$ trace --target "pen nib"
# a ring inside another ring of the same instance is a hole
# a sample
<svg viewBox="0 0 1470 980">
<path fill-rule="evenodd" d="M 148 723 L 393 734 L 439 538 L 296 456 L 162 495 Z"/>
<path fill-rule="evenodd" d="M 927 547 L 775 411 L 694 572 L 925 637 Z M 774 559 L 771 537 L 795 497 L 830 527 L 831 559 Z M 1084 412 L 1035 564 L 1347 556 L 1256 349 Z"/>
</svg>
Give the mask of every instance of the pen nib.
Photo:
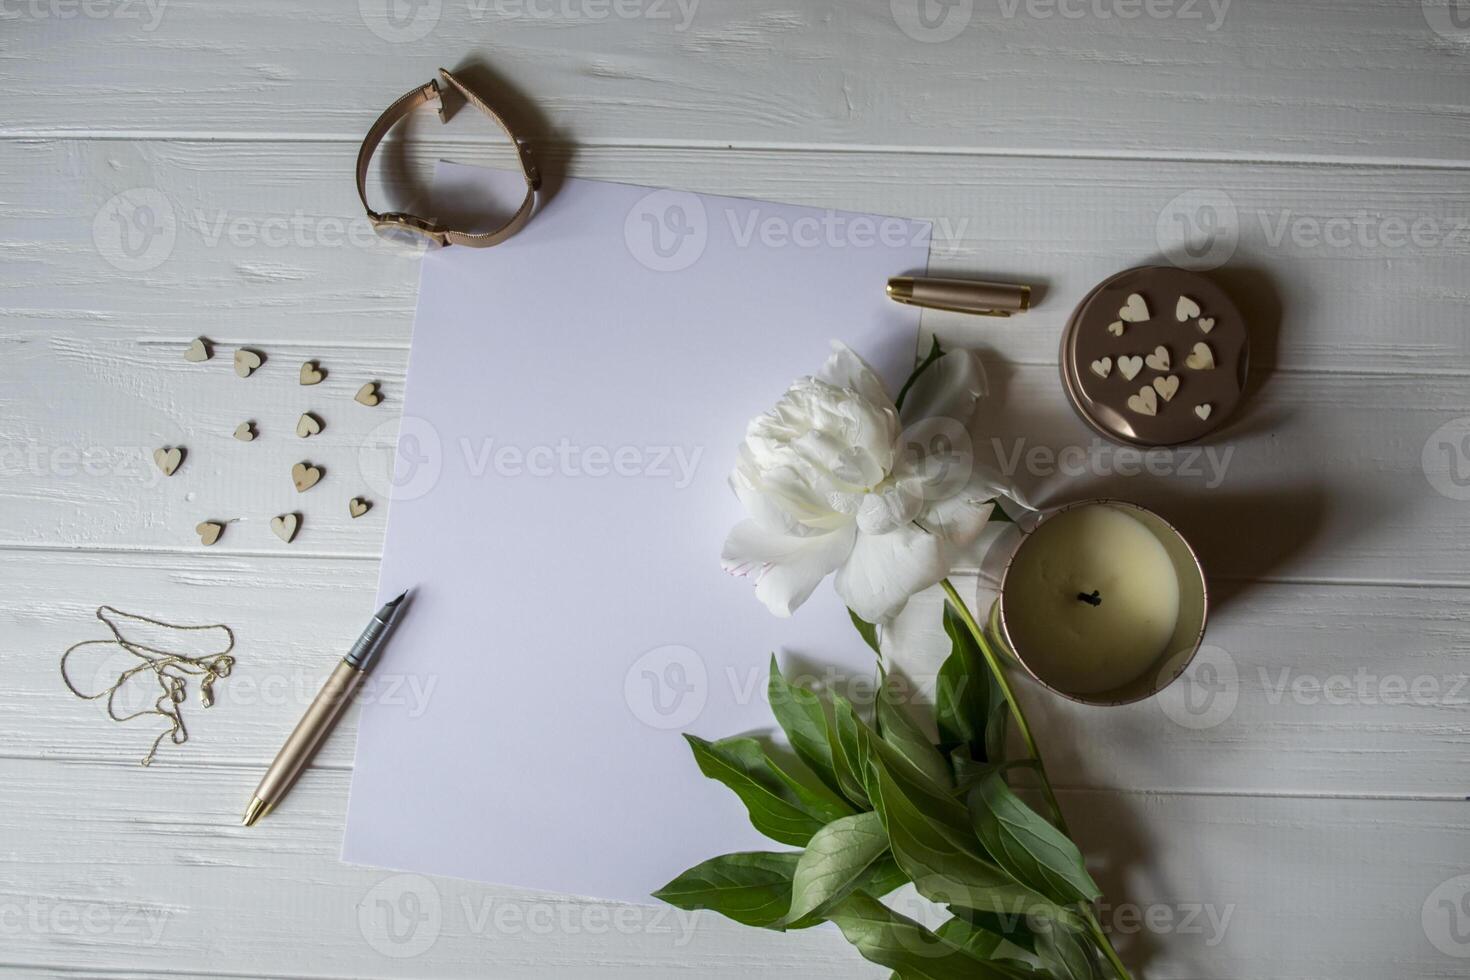
<svg viewBox="0 0 1470 980">
<path fill-rule="evenodd" d="M 255 796 L 251 801 L 242 819 L 242 826 L 252 826 L 263 816 L 269 811 L 270 807 L 266 802 Z"/>
</svg>

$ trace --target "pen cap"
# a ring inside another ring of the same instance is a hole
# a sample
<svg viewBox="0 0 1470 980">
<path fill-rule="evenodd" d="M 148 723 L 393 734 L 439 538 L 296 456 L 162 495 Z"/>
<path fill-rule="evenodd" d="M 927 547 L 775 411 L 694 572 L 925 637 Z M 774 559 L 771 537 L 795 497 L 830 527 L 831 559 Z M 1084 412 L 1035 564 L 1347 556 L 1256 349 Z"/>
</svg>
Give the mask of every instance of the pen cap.
<svg viewBox="0 0 1470 980">
<path fill-rule="evenodd" d="M 889 280 L 886 293 L 895 301 L 928 308 L 979 315 L 1006 316 L 1029 309 L 1031 288 L 1025 285 L 950 278 L 930 278 L 898 277 Z"/>
</svg>

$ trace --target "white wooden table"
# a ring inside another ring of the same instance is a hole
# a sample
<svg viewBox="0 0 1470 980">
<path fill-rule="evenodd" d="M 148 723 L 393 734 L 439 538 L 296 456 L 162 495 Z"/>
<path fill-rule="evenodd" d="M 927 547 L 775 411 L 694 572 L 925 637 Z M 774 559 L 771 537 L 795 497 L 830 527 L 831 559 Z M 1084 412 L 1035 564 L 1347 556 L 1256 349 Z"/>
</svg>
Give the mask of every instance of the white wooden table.
<svg viewBox="0 0 1470 980">
<path fill-rule="evenodd" d="M 345 403 L 364 377 L 384 382 L 382 414 L 334 412 L 311 457 L 347 477 L 372 426 L 395 417 L 410 335 L 418 266 L 372 239 L 358 210 L 350 174 L 360 135 L 384 104 L 443 65 L 486 64 L 536 109 L 529 123 L 551 171 L 935 220 L 934 268 L 1044 284 L 1038 309 L 1010 324 L 928 315 L 925 327 L 985 350 L 996 395 L 977 446 L 1017 462 L 1017 481 L 1048 503 L 1107 491 L 1159 506 L 1201 544 L 1220 598 L 1201 672 L 1162 701 L 1108 711 L 1076 709 L 1027 691 L 1055 782 L 1109 898 L 1104 916 L 1140 977 L 1413 979 L 1470 976 L 1469 724 L 1470 350 L 1466 335 L 1470 241 L 1470 4 L 1463 0 L 745 0 L 380 0 L 222 4 L 198 0 L 8 0 L 0 4 L 0 287 L 0 974 L 19 976 L 610 977 L 882 977 L 827 929 L 784 937 L 697 918 L 351 867 L 337 860 L 353 753 L 345 731 L 267 827 L 238 826 L 248 789 L 370 607 L 386 507 L 350 521 L 346 485 L 300 502 L 281 475 L 299 452 L 294 439 L 263 439 L 254 465 L 229 464 L 230 432 L 244 417 L 279 435 L 305 406 L 295 367 L 314 356 L 331 372 L 320 393 Z M 1054 369 L 1059 329 L 1082 292 L 1112 271 L 1162 258 L 1217 266 L 1256 327 L 1256 398 L 1207 455 L 1167 452 L 1142 465 L 1095 443 L 1063 403 Z M 213 710 L 191 712 L 193 740 L 140 770 L 147 726 L 119 729 L 62 689 L 55 662 L 67 644 L 99 635 L 98 604 L 237 628 L 240 663 Z M 508 165 L 510 156 L 468 118 L 442 134 L 425 122 L 387 192 L 421 178 L 435 157 Z M 890 633 L 892 653 L 912 665 L 935 662 L 937 599 L 924 596 Z M 147 458 L 156 445 L 193 448 L 192 466 L 160 482 Z M 247 389 L 228 372 L 229 353 L 246 343 L 270 355 Z M 307 525 L 290 547 L 267 532 L 269 515 L 300 507 Z M 191 532 L 204 517 L 243 518 L 207 551 Z M 198 333 L 218 345 L 207 372 L 180 357 Z"/>
</svg>

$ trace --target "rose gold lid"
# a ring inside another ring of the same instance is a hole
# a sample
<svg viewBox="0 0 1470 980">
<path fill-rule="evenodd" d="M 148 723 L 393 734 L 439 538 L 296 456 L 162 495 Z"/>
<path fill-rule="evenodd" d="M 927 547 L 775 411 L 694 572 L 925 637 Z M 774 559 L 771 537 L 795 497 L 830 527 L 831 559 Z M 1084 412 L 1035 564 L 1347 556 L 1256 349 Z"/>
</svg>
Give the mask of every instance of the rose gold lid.
<svg viewBox="0 0 1470 980">
<path fill-rule="evenodd" d="M 1171 267 L 1154 266 L 1131 269 L 1109 278 L 1089 292 L 1073 313 L 1062 338 L 1061 371 L 1067 396 L 1080 415 L 1098 432 L 1116 441 L 1142 446 L 1167 446 L 1201 440 L 1220 427 L 1235 411 L 1244 393 L 1248 371 L 1249 337 L 1243 318 L 1232 301 L 1216 283 L 1201 274 Z"/>
</svg>

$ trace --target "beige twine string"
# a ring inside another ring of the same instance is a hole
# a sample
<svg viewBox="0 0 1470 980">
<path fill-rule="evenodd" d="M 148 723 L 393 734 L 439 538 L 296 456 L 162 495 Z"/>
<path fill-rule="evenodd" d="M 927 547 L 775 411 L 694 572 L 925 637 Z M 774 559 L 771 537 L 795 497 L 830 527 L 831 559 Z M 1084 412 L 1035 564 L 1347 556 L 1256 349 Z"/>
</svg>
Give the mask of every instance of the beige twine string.
<svg viewBox="0 0 1470 980">
<path fill-rule="evenodd" d="M 186 697 L 188 676 L 199 676 L 200 702 L 206 709 L 214 703 L 213 686 L 215 681 L 229 676 L 236 659 L 229 655 L 236 645 L 233 631 L 224 624 L 189 626 L 167 623 L 104 605 L 97 609 L 96 616 L 112 633 L 113 639 L 82 641 L 68 648 L 61 656 L 60 667 L 64 683 L 76 697 L 86 700 L 105 699 L 109 717 L 120 723 L 155 714 L 167 720 L 169 727 L 158 735 L 140 765 L 150 766 L 163 739 L 168 738 L 177 746 L 186 743 L 189 737 L 180 708 Z M 67 659 L 80 648 L 100 645 L 121 647 L 141 662 L 123 670 L 113 684 L 98 693 L 88 694 L 78 689 L 67 674 Z M 228 642 L 223 650 L 197 657 L 148 646 L 125 639 L 119 624 L 110 617 L 183 632 L 222 630 Z M 134 676 L 146 671 L 153 672 L 161 691 L 153 706 L 125 715 L 118 715 L 115 703 L 116 695 Z"/>
</svg>

